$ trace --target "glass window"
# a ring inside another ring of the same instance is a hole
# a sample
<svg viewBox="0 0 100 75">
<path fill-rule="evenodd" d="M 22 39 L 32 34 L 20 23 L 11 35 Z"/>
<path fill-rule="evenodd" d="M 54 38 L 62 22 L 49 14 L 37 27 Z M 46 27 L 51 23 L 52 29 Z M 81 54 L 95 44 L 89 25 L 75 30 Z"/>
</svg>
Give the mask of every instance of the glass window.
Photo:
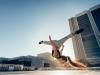
<svg viewBox="0 0 100 75">
<path fill-rule="evenodd" d="M 86 56 L 92 57 L 91 56 L 96 56 L 96 53 L 97 53 L 97 56 L 100 55 L 100 47 L 99 46 L 95 36 L 95 38 L 94 31 L 93 30 L 90 22 L 88 17 L 87 14 L 84 14 L 84 15 L 80 16 L 77 18 L 78 24 L 79 25 L 79 28 L 83 28 L 84 29 L 84 32 L 81 33 L 82 41 L 83 42 L 84 48 L 86 50 L 85 52 L 86 52 Z M 87 52 L 91 52 L 92 53 L 93 52 L 93 53 L 95 52 L 95 54 L 92 54 L 92 55 L 88 55 L 88 53 Z M 99 51 L 97 52 L 97 51 Z M 94 48 L 95 48 L 95 49 Z M 99 50 L 98 49 L 99 49 Z M 99 53 L 98 52 L 99 52 Z"/>
<path fill-rule="evenodd" d="M 99 8 L 95 10 L 94 10 L 91 12 L 94 19 L 100 33 L 100 8 Z"/>
</svg>

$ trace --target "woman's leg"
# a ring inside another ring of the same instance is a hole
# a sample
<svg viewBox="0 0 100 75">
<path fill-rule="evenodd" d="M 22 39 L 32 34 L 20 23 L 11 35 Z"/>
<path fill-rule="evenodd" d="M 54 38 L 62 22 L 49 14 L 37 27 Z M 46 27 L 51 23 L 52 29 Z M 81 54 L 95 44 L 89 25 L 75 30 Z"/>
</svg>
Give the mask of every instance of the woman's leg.
<svg viewBox="0 0 100 75">
<path fill-rule="evenodd" d="M 67 56 L 67 58 L 71 65 L 77 67 L 82 68 L 86 68 L 86 65 L 83 64 L 79 62 L 73 62 L 70 57 Z"/>
<path fill-rule="evenodd" d="M 55 43 L 56 42 L 52 41 L 51 36 L 49 34 L 49 39 L 52 47 L 53 47 L 54 50 L 59 50 L 59 49 Z"/>
</svg>

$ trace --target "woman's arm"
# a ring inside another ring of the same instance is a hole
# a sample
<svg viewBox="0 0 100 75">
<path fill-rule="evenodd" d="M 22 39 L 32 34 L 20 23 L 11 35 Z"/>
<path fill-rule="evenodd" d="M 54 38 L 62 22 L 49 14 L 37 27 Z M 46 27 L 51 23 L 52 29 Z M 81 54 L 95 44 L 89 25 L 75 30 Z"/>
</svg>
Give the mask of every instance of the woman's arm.
<svg viewBox="0 0 100 75">
<path fill-rule="evenodd" d="M 61 56 L 62 54 L 62 52 L 64 48 L 64 45 L 62 45 L 62 47 L 60 51 Z"/>
</svg>

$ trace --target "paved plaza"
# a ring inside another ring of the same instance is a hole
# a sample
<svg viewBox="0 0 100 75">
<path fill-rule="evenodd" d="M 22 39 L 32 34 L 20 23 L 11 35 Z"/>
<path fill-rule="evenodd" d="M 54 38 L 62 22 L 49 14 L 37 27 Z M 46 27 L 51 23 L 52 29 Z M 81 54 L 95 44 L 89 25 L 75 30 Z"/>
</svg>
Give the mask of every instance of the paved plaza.
<svg viewBox="0 0 100 75">
<path fill-rule="evenodd" d="M 45 70 L 47 71 L 24 71 L 10 72 L 0 72 L 0 75 L 100 75 L 100 70 L 55 70 L 49 71 Z"/>
</svg>

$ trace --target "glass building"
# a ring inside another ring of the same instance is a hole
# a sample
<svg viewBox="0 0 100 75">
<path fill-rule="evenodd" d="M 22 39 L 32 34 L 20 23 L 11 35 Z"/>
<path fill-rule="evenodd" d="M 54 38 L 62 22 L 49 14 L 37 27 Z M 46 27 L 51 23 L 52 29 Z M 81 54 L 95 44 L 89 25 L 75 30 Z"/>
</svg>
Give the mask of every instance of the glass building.
<svg viewBox="0 0 100 75">
<path fill-rule="evenodd" d="M 76 16 L 69 19 L 69 23 L 71 32 L 75 32 L 73 31 L 83 28 L 84 30 L 81 34 L 77 35 L 72 38 L 74 50 L 76 59 L 88 65 L 89 66 L 100 66 L 100 21 L 99 23 L 100 17 L 100 5 L 96 5 L 98 6 L 95 6 L 86 11 L 83 12 L 76 15 Z"/>
</svg>

